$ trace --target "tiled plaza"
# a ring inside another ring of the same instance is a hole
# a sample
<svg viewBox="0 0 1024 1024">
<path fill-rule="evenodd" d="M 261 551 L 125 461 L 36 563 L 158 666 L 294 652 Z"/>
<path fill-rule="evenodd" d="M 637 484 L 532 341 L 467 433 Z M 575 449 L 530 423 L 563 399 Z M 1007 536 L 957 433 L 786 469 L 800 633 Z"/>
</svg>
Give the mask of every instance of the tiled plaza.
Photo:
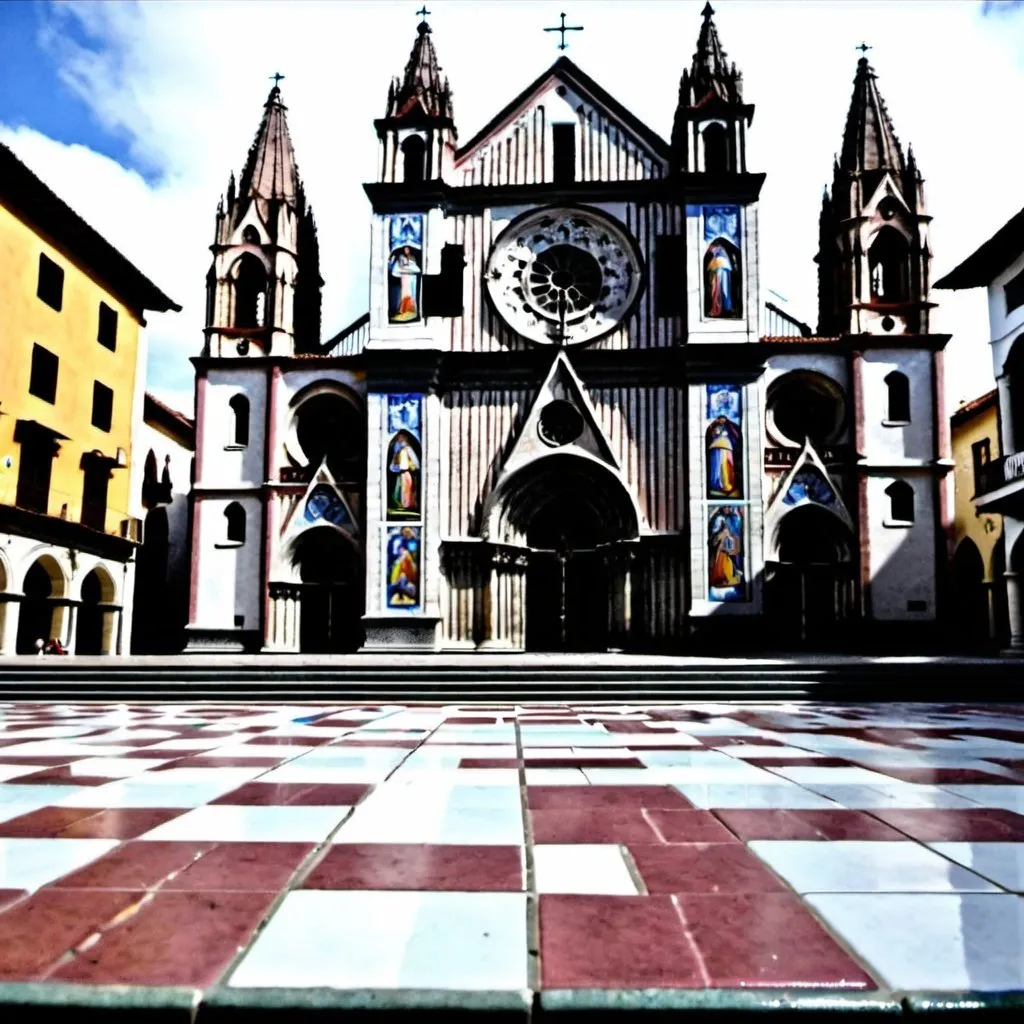
<svg viewBox="0 0 1024 1024">
<path fill-rule="evenodd" d="M 558 990 L 766 988 L 890 993 L 1024 990 L 1024 717 L 1021 706 L 753 704 L 376 706 L 177 704 L 8 704 L 0 715 L 0 981 L 232 989 L 297 988 L 527 992 Z"/>
</svg>

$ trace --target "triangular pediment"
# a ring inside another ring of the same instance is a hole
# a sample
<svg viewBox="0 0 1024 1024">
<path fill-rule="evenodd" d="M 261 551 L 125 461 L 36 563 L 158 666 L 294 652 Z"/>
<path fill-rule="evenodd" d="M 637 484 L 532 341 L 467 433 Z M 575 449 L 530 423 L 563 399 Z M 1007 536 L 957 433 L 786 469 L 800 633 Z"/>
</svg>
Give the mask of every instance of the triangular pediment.
<svg viewBox="0 0 1024 1024">
<path fill-rule="evenodd" d="M 617 473 L 620 467 L 598 422 L 595 411 L 565 353 L 558 352 L 525 420 L 522 429 L 501 469 L 497 483 L 530 463 L 553 453 L 582 455 L 600 462 Z"/>
<path fill-rule="evenodd" d="M 808 438 L 790 469 L 783 477 L 766 511 L 765 518 L 766 559 L 774 560 L 779 524 L 784 517 L 795 509 L 808 505 L 816 505 L 836 516 L 851 532 L 855 532 L 854 522 L 844 502 L 839 488 Z"/>
<path fill-rule="evenodd" d="M 290 509 L 281 526 L 282 549 L 294 543 L 300 535 L 312 529 L 324 526 L 334 527 L 356 540 L 359 536 L 358 523 L 348 500 L 334 479 L 325 460 L 313 475 L 303 495 Z"/>
<path fill-rule="evenodd" d="M 613 137 L 617 136 L 623 146 L 628 147 L 667 167 L 670 156 L 670 147 L 665 141 L 600 86 L 568 58 L 562 56 L 476 133 L 456 154 L 456 167 L 468 165 L 478 154 L 516 132 L 518 126 L 530 127 L 534 122 L 534 114 L 540 107 L 545 109 L 546 120 L 565 120 L 582 106 L 587 112 L 595 111 L 604 117 Z"/>
</svg>

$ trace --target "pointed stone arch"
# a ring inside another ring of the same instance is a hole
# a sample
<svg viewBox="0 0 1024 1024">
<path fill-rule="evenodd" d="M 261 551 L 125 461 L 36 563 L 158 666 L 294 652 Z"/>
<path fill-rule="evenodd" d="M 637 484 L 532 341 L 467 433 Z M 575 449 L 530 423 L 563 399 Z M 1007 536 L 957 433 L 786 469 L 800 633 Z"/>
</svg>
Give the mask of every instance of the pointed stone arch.
<svg viewBox="0 0 1024 1024">
<path fill-rule="evenodd" d="M 84 655 L 114 654 L 117 643 L 116 633 L 117 625 L 117 586 L 109 570 L 103 564 L 98 564 L 82 578 L 79 591 L 80 601 L 76 614 L 75 633 L 75 653 Z"/>
</svg>

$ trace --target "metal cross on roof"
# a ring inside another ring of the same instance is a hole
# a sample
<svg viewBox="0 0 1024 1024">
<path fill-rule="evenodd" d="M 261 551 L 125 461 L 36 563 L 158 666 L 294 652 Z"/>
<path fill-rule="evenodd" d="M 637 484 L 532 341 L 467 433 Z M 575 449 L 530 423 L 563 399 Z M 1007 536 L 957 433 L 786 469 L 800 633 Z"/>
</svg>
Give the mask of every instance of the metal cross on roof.
<svg viewBox="0 0 1024 1024">
<path fill-rule="evenodd" d="M 417 16 L 425 19 L 429 15 L 432 13 L 427 8 L 426 10 L 425 3 L 422 8 L 416 12 Z"/>
<path fill-rule="evenodd" d="M 275 87 L 279 87 L 279 81 L 284 79 L 286 76 L 275 72 L 275 74 L 268 76 L 275 81 Z"/>
<path fill-rule="evenodd" d="M 861 51 L 862 55 L 865 54 L 869 50 L 874 48 L 862 41 L 863 42 L 854 48 Z"/>
<path fill-rule="evenodd" d="M 560 13 L 561 24 L 557 27 L 548 27 L 543 30 L 546 32 L 560 32 L 560 42 L 557 49 L 564 50 L 569 47 L 565 40 L 565 33 L 572 31 L 583 31 L 583 26 L 566 26 L 565 21 L 566 17 L 566 13 Z"/>
</svg>

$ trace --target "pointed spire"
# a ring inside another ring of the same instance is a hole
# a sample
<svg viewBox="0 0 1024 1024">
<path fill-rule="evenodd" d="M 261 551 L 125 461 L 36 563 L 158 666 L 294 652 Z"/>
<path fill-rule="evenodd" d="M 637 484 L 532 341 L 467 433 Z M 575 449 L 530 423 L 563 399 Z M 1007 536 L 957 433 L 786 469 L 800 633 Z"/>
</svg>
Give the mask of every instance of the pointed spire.
<svg viewBox="0 0 1024 1024">
<path fill-rule="evenodd" d="M 714 95 L 729 102 L 740 102 L 742 75 L 737 71 L 735 63 L 729 64 L 719 38 L 717 28 L 713 20 L 714 10 L 708 2 L 702 10 L 703 20 L 689 75 L 684 72 L 684 82 L 688 81 L 691 90 L 690 105 L 696 106 Z"/>
<path fill-rule="evenodd" d="M 866 57 L 861 57 L 858 62 L 853 94 L 844 133 L 840 165 L 842 170 L 855 172 L 877 170 L 901 171 L 905 169 L 903 153 L 884 102 L 877 87 L 875 72 Z"/>
<path fill-rule="evenodd" d="M 447 79 L 442 77 L 428 23 L 424 20 L 418 25 L 416 38 L 402 80 L 395 79 L 389 91 L 387 113 L 387 118 L 401 118 L 414 115 L 453 120 L 453 108 L 450 88 Z"/>
<path fill-rule="evenodd" d="M 275 84 L 270 92 L 264 108 L 264 114 L 239 182 L 239 194 L 266 200 L 275 200 L 294 203 L 301 188 L 294 152 L 289 133 L 279 85 Z"/>
</svg>

